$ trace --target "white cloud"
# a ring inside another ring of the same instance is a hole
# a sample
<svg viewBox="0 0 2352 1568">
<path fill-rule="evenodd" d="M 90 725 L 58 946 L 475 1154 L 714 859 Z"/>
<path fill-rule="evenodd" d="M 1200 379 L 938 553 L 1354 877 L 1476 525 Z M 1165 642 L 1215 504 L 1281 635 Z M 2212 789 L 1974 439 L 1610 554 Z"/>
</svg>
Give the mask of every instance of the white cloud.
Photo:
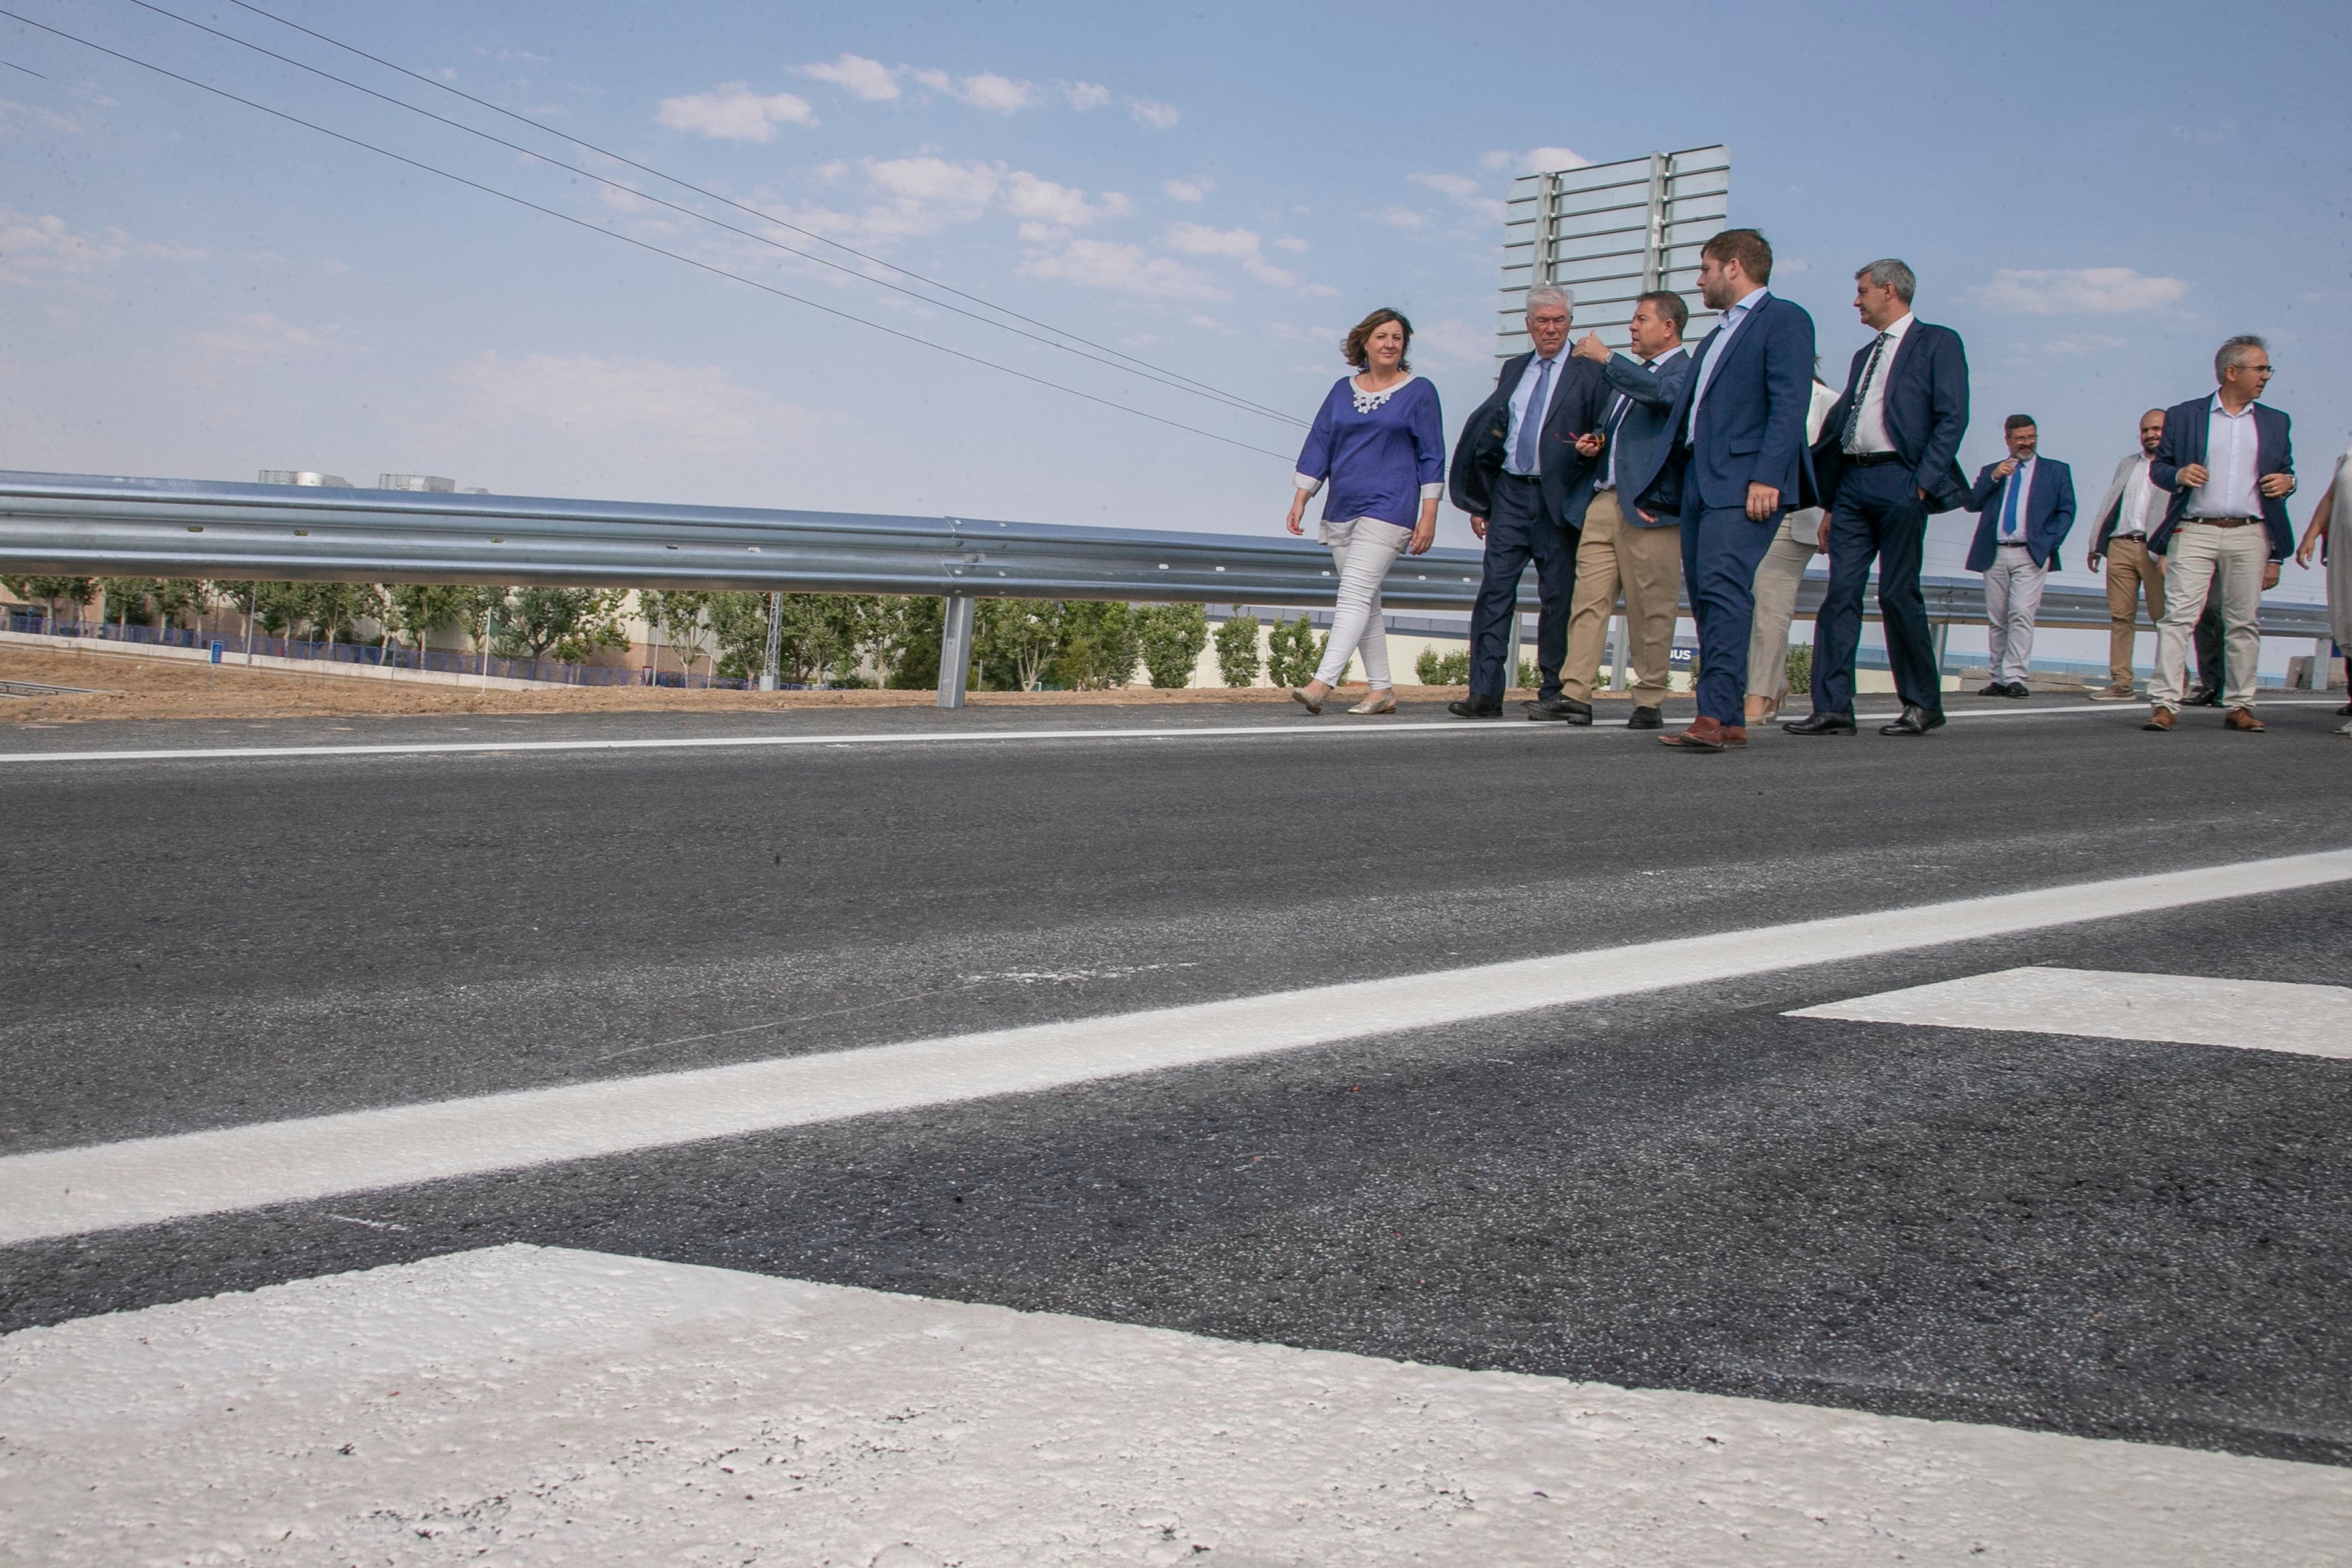
<svg viewBox="0 0 2352 1568">
<path fill-rule="evenodd" d="M 2048 356 L 2074 356 L 2108 353 L 2128 347 L 2126 339 L 2105 333 L 2083 332 L 2063 335 L 2038 342 L 2032 345 L 2018 345 L 2022 358 Z"/>
<path fill-rule="evenodd" d="M 1067 230 L 1133 215 L 1133 199 L 1119 192 L 1087 193 L 998 163 L 955 162 L 926 154 L 889 160 L 864 160 L 856 165 L 877 199 L 857 213 L 803 206 L 794 216 L 794 222 L 835 237 L 852 237 L 871 243 L 926 235 L 974 221 L 998 209 L 1019 220 L 1022 238 L 1035 244 L 1062 238 Z M 852 165 L 828 165 L 821 173 L 839 181 Z"/>
<path fill-rule="evenodd" d="M 657 122 L 668 128 L 691 132 L 716 139 L 765 142 L 772 141 L 778 122 L 814 126 L 816 117 L 807 101 L 789 93 L 754 95 L 742 81 L 720 85 L 711 92 L 663 100 L 656 113 Z"/>
<path fill-rule="evenodd" d="M 210 353 L 237 359 L 254 361 L 326 353 L 350 353 L 359 347 L 342 329 L 331 326 L 316 331 L 281 320 L 265 311 L 240 315 L 227 327 L 191 334 L 190 342 Z"/>
<path fill-rule="evenodd" d="M 1276 237 L 1271 242 L 1274 247 L 1292 253 L 1302 253 L 1310 248 L 1308 242 L 1296 237 L 1286 236 Z"/>
<path fill-rule="evenodd" d="M 1171 179 L 1162 183 L 1162 193 L 1171 200 L 1186 203 L 1202 202 L 1215 187 L 1215 181 L 1205 177 L 1185 180 Z"/>
<path fill-rule="evenodd" d="M 782 441 L 796 441 L 808 434 L 816 417 L 762 391 L 740 385 L 719 366 L 685 366 L 651 360 L 532 355 L 510 359 L 492 350 L 452 369 L 448 378 L 460 397 L 462 416 L 478 429 L 518 430 L 555 437 L 590 447 L 615 449 L 638 458 L 692 457 L 753 458 Z"/>
<path fill-rule="evenodd" d="M 1445 196 L 1465 209 L 1488 221 L 1498 223 L 1506 216 L 1506 202 L 1490 193 L 1486 183 L 1466 175 L 1453 174 L 1414 174 L 1407 176 L 1410 181 Z"/>
<path fill-rule="evenodd" d="M 1025 172 L 1014 171 L 1005 178 L 1003 205 L 1016 216 L 1066 227 L 1085 226 L 1104 216 L 1126 216 L 1133 212 L 1133 202 L 1120 193 L 1104 193 L 1099 202 L 1090 202 L 1082 191 L 1047 181 Z"/>
<path fill-rule="evenodd" d="M 1139 246 L 1078 238 L 1058 251 L 1035 251 L 1025 258 L 1020 270 L 1028 277 L 1151 297 L 1191 299 L 1217 301 L 1230 298 L 1230 294 L 1202 271 L 1168 258 L 1147 256 Z"/>
<path fill-rule="evenodd" d="M 1261 237 L 1248 229 L 1220 229 L 1187 222 L 1173 225 L 1164 237 L 1170 247 L 1189 255 L 1217 257 L 1232 260 L 1255 278 L 1275 288 L 1297 288 L 1299 280 L 1290 270 L 1270 264 L 1263 255 Z"/>
<path fill-rule="evenodd" d="M 1106 106 L 1111 102 L 1113 96 L 1108 89 L 1099 84 L 1082 82 L 1065 83 L 1062 89 L 1071 108 L 1081 112 L 1093 110 Z"/>
<path fill-rule="evenodd" d="M 1129 105 L 1130 116 L 1138 122 L 1155 129 L 1171 129 L 1181 120 L 1181 110 L 1174 106 L 1143 100 L 1130 100 Z"/>
<path fill-rule="evenodd" d="M 0 135 L 13 134 L 20 124 L 29 124 L 64 132 L 78 132 L 82 129 L 79 121 L 43 107 L 0 98 Z"/>
<path fill-rule="evenodd" d="M 1418 230 L 1427 226 L 1427 219 L 1421 214 L 1402 206 L 1391 206 L 1388 208 L 1363 214 L 1365 217 L 1407 230 Z"/>
<path fill-rule="evenodd" d="M 1496 350 L 1497 336 L 1491 326 L 1486 327 L 1456 317 L 1423 322 L 1416 328 L 1411 348 L 1413 356 L 1465 365 L 1484 365 L 1491 363 Z"/>
<path fill-rule="evenodd" d="M 1484 154 L 1480 161 L 1482 166 L 1491 171 L 1521 174 L 1553 172 L 1588 166 L 1591 161 L 1568 149 L 1556 146 L 1542 146 L 1521 153 L 1496 150 Z"/>
<path fill-rule="evenodd" d="M 200 260 L 206 254 L 203 249 L 133 239 L 125 230 L 110 226 L 101 231 L 75 231 L 56 215 L 37 216 L 0 206 L 0 282 L 35 288 L 49 281 L 86 279 L 128 258 L 173 260 Z"/>
<path fill-rule="evenodd" d="M 906 74 L 919 84 L 970 106 L 1002 114 L 1012 114 L 1040 100 L 1042 96 L 1033 85 L 985 71 L 956 79 L 941 70 L 906 68 Z"/>
<path fill-rule="evenodd" d="M 800 67 L 801 74 L 838 86 L 856 98 L 869 101 L 887 101 L 901 96 L 895 71 L 877 60 L 845 53 L 831 64 L 815 64 Z"/>
<path fill-rule="evenodd" d="M 1982 308 L 2001 312 L 2036 315 L 2136 313 L 2155 310 L 2177 302 L 2189 291 L 2189 284 L 2179 279 L 2145 276 L 2127 267 L 2064 269 L 1996 269 L 1992 280 L 1973 291 Z"/>
</svg>

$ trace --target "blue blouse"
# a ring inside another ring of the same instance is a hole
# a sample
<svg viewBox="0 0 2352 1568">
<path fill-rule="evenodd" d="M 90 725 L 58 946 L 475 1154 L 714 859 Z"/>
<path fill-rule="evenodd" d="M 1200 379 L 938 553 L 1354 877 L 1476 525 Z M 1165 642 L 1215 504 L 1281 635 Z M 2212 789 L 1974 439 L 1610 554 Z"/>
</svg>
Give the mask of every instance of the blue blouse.
<svg viewBox="0 0 2352 1568">
<path fill-rule="evenodd" d="M 1416 524 L 1422 500 L 1441 494 L 1445 465 L 1441 407 L 1435 389 L 1426 379 L 1416 375 L 1383 394 L 1360 394 L 1348 376 L 1336 383 L 1316 416 L 1297 462 L 1297 485 L 1311 491 L 1329 480 L 1323 518 L 1327 522 L 1370 518 L 1409 529 Z"/>
</svg>

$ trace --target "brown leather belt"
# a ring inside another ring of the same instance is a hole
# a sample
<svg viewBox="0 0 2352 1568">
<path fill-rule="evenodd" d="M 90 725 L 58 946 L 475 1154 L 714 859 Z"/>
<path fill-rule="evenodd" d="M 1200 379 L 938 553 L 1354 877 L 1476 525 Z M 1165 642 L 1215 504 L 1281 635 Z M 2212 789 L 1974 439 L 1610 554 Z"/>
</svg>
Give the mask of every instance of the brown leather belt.
<svg viewBox="0 0 2352 1568">
<path fill-rule="evenodd" d="M 2196 517 L 2184 517 L 2183 523 L 2200 524 L 2223 529 L 2259 525 L 2263 520 L 2255 518 L 2235 517 L 2228 518 Z"/>
</svg>

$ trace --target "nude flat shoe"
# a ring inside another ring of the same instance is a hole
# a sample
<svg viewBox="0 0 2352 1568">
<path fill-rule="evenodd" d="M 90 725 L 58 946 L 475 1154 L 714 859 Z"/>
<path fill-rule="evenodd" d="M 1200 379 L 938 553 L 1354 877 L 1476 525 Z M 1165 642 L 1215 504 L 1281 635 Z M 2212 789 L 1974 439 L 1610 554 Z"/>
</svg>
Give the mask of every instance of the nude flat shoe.
<svg viewBox="0 0 2352 1568">
<path fill-rule="evenodd" d="M 1396 711 L 1396 704 L 1392 691 L 1370 694 L 1365 700 L 1347 710 L 1348 713 L 1354 715 L 1376 715 L 1391 714 Z"/>
<path fill-rule="evenodd" d="M 1289 695 L 1310 713 L 1319 715 L 1323 708 L 1323 703 L 1314 698 L 1304 689 L 1291 689 Z"/>
</svg>

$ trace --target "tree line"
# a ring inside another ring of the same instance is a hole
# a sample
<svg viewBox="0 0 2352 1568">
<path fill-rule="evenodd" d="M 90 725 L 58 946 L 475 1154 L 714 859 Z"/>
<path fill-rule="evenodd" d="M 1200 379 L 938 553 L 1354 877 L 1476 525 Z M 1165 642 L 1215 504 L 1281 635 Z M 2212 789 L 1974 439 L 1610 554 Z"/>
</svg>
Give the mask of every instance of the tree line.
<svg viewBox="0 0 2352 1568">
<path fill-rule="evenodd" d="M 603 650 L 628 647 L 629 592 L 614 589 L 0 575 L 0 584 L 60 619 L 78 617 L 95 597 L 107 623 L 203 628 L 206 615 L 236 614 L 252 632 L 294 640 L 364 642 L 424 650 L 436 638 L 454 631 L 501 658 L 587 662 Z M 1139 668 L 1155 688 L 1188 687 L 1212 636 L 1205 605 L 983 598 L 975 606 L 973 684 L 986 690 L 1107 689 L 1132 683 Z M 930 687 L 937 685 L 945 601 L 936 597 L 785 594 L 774 596 L 779 679 L 785 685 Z M 756 680 L 765 664 L 772 595 L 754 592 L 640 591 L 634 609 L 648 629 L 647 657 L 658 672 Z M 1299 686 L 1310 679 L 1325 645 L 1307 616 L 1274 621 L 1262 640 L 1257 617 L 1237 609 L 1214 632 L 1218 674 L 1228 687 L 1252 686 L 1262 672 L 1278 685 Z"/>
</svg>

